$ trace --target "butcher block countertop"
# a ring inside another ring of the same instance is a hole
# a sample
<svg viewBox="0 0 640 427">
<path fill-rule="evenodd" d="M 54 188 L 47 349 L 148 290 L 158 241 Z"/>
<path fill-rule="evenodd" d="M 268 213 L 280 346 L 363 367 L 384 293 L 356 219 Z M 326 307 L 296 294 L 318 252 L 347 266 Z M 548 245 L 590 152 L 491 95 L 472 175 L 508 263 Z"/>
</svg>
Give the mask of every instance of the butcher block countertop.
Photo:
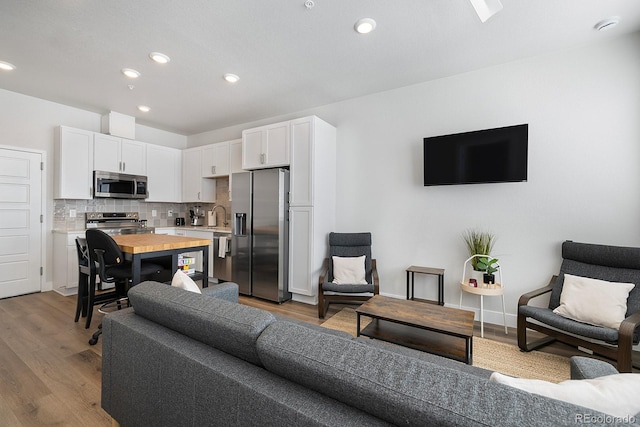
<svg viewBox="0 0 640 427">
<path fill-rule="evenodd" d="M 211 240 L 199 238 L 191 237 L 156 234 L 133 234 L 112 236 L 115 241 L 123 252 L 133 254 L 152 252 L 167 250 L 171 250 L 201 246 L 207 246 L 211 244 Z"/>
</svg>

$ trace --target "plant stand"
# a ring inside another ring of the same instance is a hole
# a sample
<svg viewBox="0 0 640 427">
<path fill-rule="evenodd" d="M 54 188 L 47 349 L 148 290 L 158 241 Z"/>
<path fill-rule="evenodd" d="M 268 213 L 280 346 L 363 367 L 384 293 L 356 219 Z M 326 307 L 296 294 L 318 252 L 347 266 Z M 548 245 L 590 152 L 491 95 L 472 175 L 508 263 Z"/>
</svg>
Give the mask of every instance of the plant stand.
<svg viewBox="0 0 640 427">
<path fill-rule="evenodd" d="M 469 284 L 469 278 L 466 278 L 467 266 L 474 257 L 488 257 L 488 255 L 482 255 L 478 254 L 471 257 L 466 260 L 463 266 L 463 270 L 462 279 L 460 283 L 460 300 L 459 307 L 462 308 L 462 300 L 464 292 L 480 296 L 480 311 L 481 337 L 484 338 L 484 302 L 483 300 L 484 296 L 500 296 L 502 299 L 502 305 L 503 323 L 506 335 L 508 331 L 506 323 L 506 316 L 504 296 L 504 288 L 502 274 L 502 269 L 499 264 L 497 264 L 498 268 L 499 283 L 497 283 L 490 285 L 479 282 L 477 287 L 471 286 Z"/>
</svg>

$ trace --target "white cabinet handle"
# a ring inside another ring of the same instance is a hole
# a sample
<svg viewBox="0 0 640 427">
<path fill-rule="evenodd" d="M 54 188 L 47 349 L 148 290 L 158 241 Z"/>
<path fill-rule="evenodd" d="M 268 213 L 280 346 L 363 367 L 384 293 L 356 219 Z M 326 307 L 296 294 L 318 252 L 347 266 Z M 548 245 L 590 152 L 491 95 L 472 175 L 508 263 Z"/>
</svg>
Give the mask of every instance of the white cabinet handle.
<svg viewBox="0 0 640 427">
<path fill-rule="evenodd" d="M 122 171 L 124 172 L 126 169 L 126 163 L 124 162 L 122 162 Z"/>
<path fill-rule="evenodd" d="M 200 199 L 200 192 L 196 193 L 199 195 L 197 197 L 199 201 Z"/>
<path fill-rule="evenodd" d="M 212 174 L 215 174 L 216 172 L 216 166 L 212 166 L 211 168 Z"/>
<path fill-rule="evenodd" d="M 265 163 L 265 155 L 263 152 L 260 156 L 260 163 L 263 164 Z"/>
</svg>

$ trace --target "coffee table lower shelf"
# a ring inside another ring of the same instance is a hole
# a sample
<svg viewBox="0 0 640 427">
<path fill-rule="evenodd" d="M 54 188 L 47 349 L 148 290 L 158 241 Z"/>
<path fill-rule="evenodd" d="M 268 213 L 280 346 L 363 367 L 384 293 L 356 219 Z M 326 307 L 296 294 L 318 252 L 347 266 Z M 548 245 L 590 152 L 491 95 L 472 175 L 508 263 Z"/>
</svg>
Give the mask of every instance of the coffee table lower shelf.
<svg viewBox="0 0 640 427">
<path fill-rule="evenodd" d="M 426 352 L 472 365 L 472 336 L 466 337 L 451 336 L 439 331 L 433 331 L 413 326 L 385 320 L 376 318 L 372 318 L 372 322 L 357 334 Z"/>
</svg>

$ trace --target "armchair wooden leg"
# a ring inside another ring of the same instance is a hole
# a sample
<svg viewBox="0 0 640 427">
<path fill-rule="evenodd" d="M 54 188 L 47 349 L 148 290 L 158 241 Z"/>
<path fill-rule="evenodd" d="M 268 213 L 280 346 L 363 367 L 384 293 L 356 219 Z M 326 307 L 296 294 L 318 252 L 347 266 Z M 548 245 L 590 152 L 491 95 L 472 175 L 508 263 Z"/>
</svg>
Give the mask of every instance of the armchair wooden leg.
<svg viewBox="0 0 640 427">
<path fill-rule="evenodd" d="M 517 319 L 517 337 L 518 345 L 521 351 L 525 352 L 529 350 L 527 350 L 526 325 L 526 317 L 522 315 L 518 314 Z"/>
<path fill-rule="evenodd" d="M 547 336 L 538 340 L 534 341 L 530 343 L 527 342 L 527 327 L 526 316 L 518 314 L 517 323 L 517 336 L 518 344 L 520 351 L 525 352 L 532 351 L 552 343 L 557 339 L 551 336 Z"/>
<path fill-rule="evenodd" d="M 325 306 L 325 302 L 323 296 L 321 288 L 319 291 L 318 300 L 318 315 L 319 319 L 324 319 L 326 312 Z"/>
<path fill-rule="evenodd" d="M 625 340 L 619 340 L 618 346 L 617 359 L 617 370 L 621 373 L 632 373 L 632 342 Z"/>
</svg>

